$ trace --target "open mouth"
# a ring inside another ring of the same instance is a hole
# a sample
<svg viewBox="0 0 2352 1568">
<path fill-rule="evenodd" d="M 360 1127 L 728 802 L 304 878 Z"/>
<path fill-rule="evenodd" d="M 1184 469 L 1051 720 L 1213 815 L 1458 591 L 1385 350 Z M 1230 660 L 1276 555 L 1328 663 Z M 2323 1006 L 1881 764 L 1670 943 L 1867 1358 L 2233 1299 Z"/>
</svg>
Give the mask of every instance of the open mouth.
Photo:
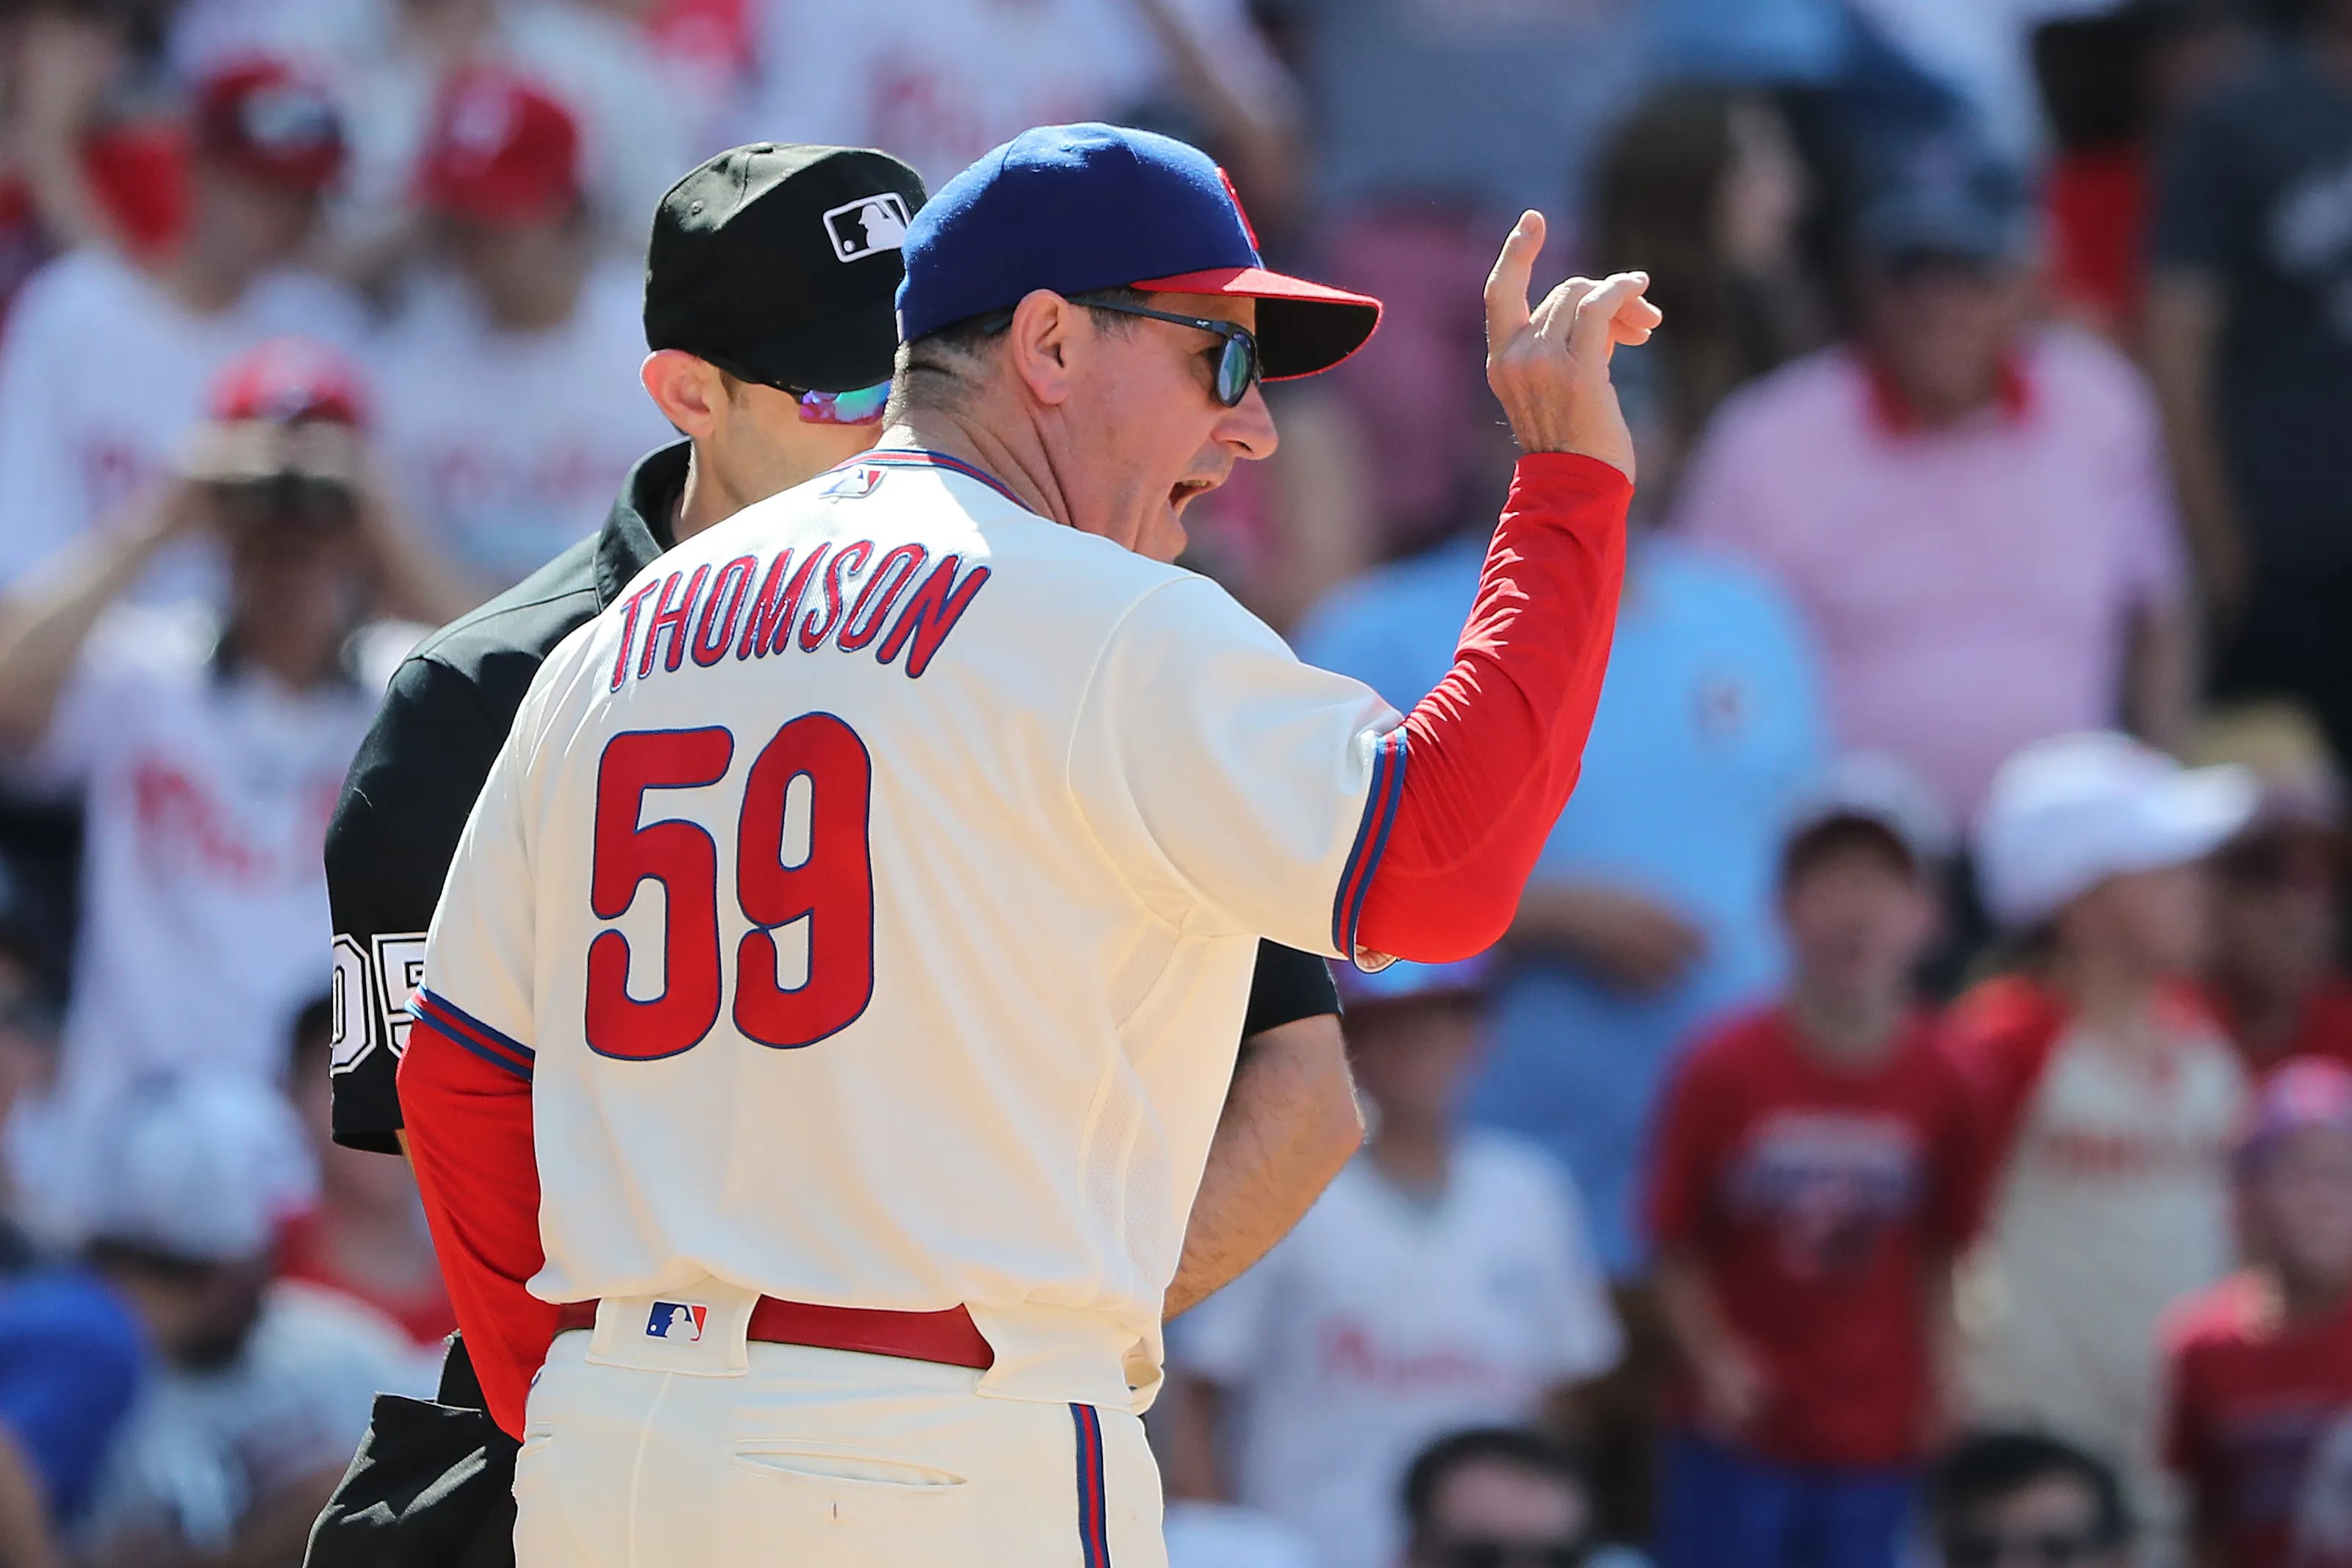
<svg viewBox="0 0 2352 1568">
<path fill-rule="evenodd" d="M 1215 481 L 1205 479 L 1183 479 L 1171 488 L 1169 499 L 1171 510 L 1180 516 L 1192 500 L 1216 488 Z"/>
</svg>

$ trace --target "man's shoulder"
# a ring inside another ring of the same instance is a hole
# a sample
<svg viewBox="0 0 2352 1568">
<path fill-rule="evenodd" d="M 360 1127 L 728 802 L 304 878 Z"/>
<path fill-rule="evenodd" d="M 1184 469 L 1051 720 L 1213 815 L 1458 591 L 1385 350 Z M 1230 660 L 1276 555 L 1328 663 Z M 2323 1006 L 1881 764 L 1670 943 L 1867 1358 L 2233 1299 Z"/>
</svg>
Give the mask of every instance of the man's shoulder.
<svg viewBox="0 0 2352 1568">
<path fill-rule="evenodd" d="M 2258 1346 L 2275 1338 L 2281 1322 L 2274 1293 L 2262 1273 L 2249 1268 L 2175 1302 L 2159 1323 L 2158 1341 L 2175 1361 L 2196 1361 Z"/>
<path fill-rule="evenodd" d="M 1384 638 L 1398 634 L 1398 618 L 1434 613 L 1441 621 L 1450 615 L 1449 637 L 1458 630 L 1475 596 L 1485 553 L 1485 541 L 1463 534 L 1409 557 L 1371 569 L 1336 586 L 1314 605 L 1303 619 L 1295 640 L 1307 658 L 1327 643 L 1345 641 L 1375 626 Z"/>
<path fill-rule="evenodd" d="M 1849 346 L 1834 345 L 1801 357 L 1763 374 L 1730 395 L 1722 405 L 1713 424 L 1709 440 L 1761 443 L 1854 427 L 1868 416 L 1867 378 L 1858 357 Z"/>
<path fill-rule="evenodd" d="M 129 263 L 102 247 L 83 247 L 68 250 L 39 268 L 24 284 L 11 307 L 7 331 L 10 339 L 29 336 L 61 321 L 102 321 L 110 324 L 142 305 L 153 287 Z"/>
<path fill-rule="evenodd" d="M 527 687 L 539 664 L 575 628 L 594 617 L 599 610 L 595 574 L 601 534 L 593 534 L 574 542 L 536 572 L 430 636 L 411 653 L 408 663 L 426 662 L 446 668 L 475 685 L 510 674 L 522 666 L 521 687 Z"/>
<path fill-rule="evenodd" d="M 2039 328 L 2024 344 L 2024 360 L 2031 391 L 2059 414 L 2146 414 L 2152 420 L 2152 396 L 2146 377 L 2137 364 L 2107 340 L 2084 328 L 2060 323 Z"/>
</svg>

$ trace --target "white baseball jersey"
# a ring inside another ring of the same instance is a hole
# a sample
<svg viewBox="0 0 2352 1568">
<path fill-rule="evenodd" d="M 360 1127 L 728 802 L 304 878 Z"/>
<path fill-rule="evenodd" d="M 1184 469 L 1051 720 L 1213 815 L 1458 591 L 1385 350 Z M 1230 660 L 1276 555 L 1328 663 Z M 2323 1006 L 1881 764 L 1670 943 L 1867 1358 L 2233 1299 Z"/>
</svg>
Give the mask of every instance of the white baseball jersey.
<svg viewBox="0 0 2352 1568">
<path fill-rule="evenodd" d="M 1548 1392 L 1604 1372 L 1621 1354 L 1622 1336 L 1590 1246 L 1580 1202 L 1569 1174 L 1538 1147 L 1507 1134 L 1476 1131 L 1458 1141 L 1444 1192 L 1432 1202 L 1398 1190 L 1364 1154 L 1345 1168 L 1291 1234 L 1249 1272 L 1179 1322 L 1171 1352 L 1177 1365 L 1224 1385 L 1234 1396 L 1232 1468 L 1237 1501 L 1276 1519 L 1315 1543 L 1318 1568 L 1381 1568 L 1396 1560 L 1399 1530 L 1392 1500 L 1412 1458 L 1438 1437 L 1473 1426 L 1513 1424 L 1535 1418 Z"/>
<path fill-rule="evenodd" d="M 1228 1084 L 1259 936 L 1328 954 L 1344 949 L 1402 784 L 1400 718 L 1361 683 L 1307 667 L 1213 583 L 1029 513 L 990 478 L 930 454 L 882 451 L 745 510 L 664 556 L 546 661 L 474 809 L 433 925 L 418 1015 L 487 1058 L 531 1076 L 546 1264 L 530 1289 L 552 1301 L 680 1289 L 705 1274 L 792 1300 L 916 1311 L 966 1305 L 997 1355 L 982 1388 L 1011 1396 L 1139 1408 L 1158 1379 L 1161 1308 Z"/>
</svg>

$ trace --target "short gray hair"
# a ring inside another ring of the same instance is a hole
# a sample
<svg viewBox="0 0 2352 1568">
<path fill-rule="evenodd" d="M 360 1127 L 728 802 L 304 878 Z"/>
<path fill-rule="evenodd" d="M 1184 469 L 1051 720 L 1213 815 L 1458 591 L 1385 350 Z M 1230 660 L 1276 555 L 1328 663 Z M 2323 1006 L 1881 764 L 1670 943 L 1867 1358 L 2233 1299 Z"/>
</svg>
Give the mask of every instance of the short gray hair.
<svg viewBox="0 0 2352 1568">
<path fill-rule="evenodd" d="M 953 407 L 983 372 L 987 348 L 1010 328 L 1012 310 L 1001 310 L 954 321 L 898 347 L 894 366 L 894 385 L 885 420 L 895 423 L 911 407 Z M 1087 308 L 1098 328 L 1122 335 L 1133 329 L 1135 318 L 1101 306 L 1142 303 L 1148 296 L 1131 286 L 1120 286 L 1068 295 L 1070 301 Z"/>
</svg>

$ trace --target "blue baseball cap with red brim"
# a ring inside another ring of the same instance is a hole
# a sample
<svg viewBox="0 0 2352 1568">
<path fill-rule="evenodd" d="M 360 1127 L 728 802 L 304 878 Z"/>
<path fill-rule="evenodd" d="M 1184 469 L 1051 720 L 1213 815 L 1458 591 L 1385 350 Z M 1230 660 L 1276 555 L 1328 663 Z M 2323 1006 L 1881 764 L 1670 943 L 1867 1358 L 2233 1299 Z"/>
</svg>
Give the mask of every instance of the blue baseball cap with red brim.
<svg viewBox="0 0 2352 1568">
<path fill-rule="evenodd" d="M 1155 133 L 1091 122 L 1032 129 L 994 149 L 950 180 L 915 216 L 902 245 L 907 275 L 897 294 L 900 338 L 908 342 L 958 322 L 1011 308 L 1039 288 L 1067 296 L 1114 288 L 1252 298 L 1258 301 L 1255 332 L 1267 380 L 1311 375 L 1346 360 L 1372 334 L 1381 311 L 1375 299 L 1266 269 L 1249 223 L 1224 172 L 1199 149 Z"/>
</svg>

